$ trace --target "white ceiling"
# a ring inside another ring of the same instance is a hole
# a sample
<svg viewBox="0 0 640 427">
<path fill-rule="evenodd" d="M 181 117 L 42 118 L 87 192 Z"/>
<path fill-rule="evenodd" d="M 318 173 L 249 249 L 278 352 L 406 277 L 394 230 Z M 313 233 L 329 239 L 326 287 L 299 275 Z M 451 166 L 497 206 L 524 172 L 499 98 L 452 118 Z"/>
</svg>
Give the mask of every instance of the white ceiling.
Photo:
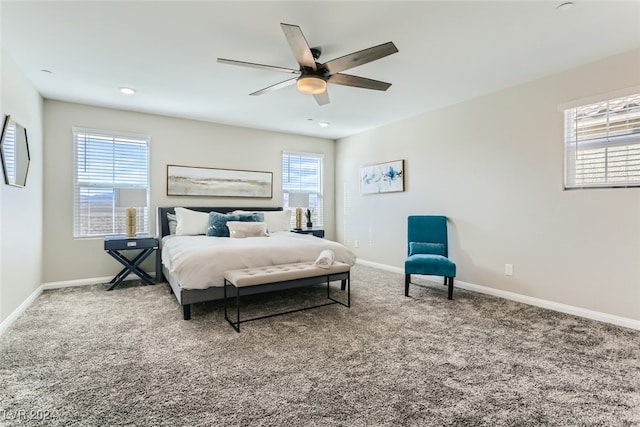
<svg viewBox="0 0 640 427">
<path fill-rule="evenodd" d="M 555 10 L 561 1 L 377 1 L 373 2 L 313 1 L 98 2 L 92 1 L 39 2 L 3 0 L 0 4 L 2 46 L 45 98 L 257 128 L 336 139 L 636 48 L 640 46 L 640 2 L 577 0 L 571 10 Z M 329 84 L 330 105 L 318 106 L 310 95 L 299 94 L 293 85 L 258 97 L 247 94 L 291 77 L 283 73 L 219 64 L 216 57 L 294 68 L 298 67 L 280 27 L 281 22 L 300 25 L 310 46 L 322 47 L 321 62 L 389 41 L 394 41 L 400 52 L 346 72 L 394 84 L 386 93 Z M 130 97 L 118 92 L 121 86 L 133 86 L 138 92 Z M 328 128 L 319 127 L 320 120 L 332 123 Z"/>
</svg>

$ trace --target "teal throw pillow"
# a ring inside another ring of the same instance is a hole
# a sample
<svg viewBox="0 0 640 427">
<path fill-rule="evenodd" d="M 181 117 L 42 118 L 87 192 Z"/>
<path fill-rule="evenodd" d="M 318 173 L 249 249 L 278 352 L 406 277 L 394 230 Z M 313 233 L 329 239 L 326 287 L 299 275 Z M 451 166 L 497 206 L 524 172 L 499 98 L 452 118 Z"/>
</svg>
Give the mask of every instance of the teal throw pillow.
<svg viewBox="0 0 640 427">
<path fill-rule="evenodd" d="M 409 255 L 422 254 L 428 254 L 446 256 L 445 251 L 445 245 L 440 243 L 414 242 L 409 242 Z"/>
<path fill-rule="evenodd" d="M 259 222 L 264 222 L 264 216 L 262 213 L 254 212 L 250 213 L 228 214 L 223 214 L 212 210 L 209 214 L 209 218 L 206 236 L 219 237 L 230 237 L 229 229 L 226 225 L 227 221 Z"/>
<path fill-rule="evenodd" d="M 248 213 L 237 213 L 240 217 L 240 221 L 247 222 L 264 222 L 264 214 L 260 212 L 252 212 Z"/>
</svg>

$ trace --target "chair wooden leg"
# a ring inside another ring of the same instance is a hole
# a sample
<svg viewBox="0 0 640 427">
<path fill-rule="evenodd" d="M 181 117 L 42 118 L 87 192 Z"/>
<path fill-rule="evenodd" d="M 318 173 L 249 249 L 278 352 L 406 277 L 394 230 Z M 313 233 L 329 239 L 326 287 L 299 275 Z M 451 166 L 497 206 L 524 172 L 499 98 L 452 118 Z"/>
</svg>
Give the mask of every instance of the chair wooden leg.
<svg viewBox="0 0 640 427">
<path fill-rule="evenodd" d="M 451 300 L 453 299 L 453 295 L 454 279 L 453 277 L 449 277 L 444 279 L 447 280 L 448 278 L 448 299 Z"/>
<path fill-rule="evenodd" d="M 410 276 L 412 275 L 408 274 L 405 274 L 405 296 L 407 297 L 409 296 L 409 292 Z"/>
</svg>

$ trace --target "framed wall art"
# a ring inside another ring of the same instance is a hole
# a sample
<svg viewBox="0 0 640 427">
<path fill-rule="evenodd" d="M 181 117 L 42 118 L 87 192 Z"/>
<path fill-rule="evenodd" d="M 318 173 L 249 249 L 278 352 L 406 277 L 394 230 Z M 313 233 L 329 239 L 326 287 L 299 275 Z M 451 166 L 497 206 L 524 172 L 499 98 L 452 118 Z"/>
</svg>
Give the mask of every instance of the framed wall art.
<svg viewBox="0 0 640 427">
<path fill-rule="evenodd" d="M 273 172 L 239 170 L 171 165 L 167 165 L 167 196 L 204 196 L 227 197 L 268 198 L 272 198 L 272 192 Z"/>
<path fill-rule="evenodd" d="M 404 191 L 404 160 L 398 160 L 360 167 L 360 190 L 361 194 L 371 194 L 393 192 L 400 192 Z"/>
</svg>

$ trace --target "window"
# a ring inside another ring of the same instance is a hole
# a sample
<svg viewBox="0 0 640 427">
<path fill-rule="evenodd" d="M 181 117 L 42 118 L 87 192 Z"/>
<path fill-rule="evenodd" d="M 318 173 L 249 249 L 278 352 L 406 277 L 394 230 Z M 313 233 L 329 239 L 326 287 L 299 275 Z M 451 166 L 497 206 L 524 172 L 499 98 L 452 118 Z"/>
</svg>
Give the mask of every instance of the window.
<svg viewBox="0 0 640 427">
<path fill-rule="evenodd" d="M 282 163 L 282 170 L 283 204 L 285 208 L 289 208 L 289 194 L 293 192 L 300 192 L 309 194 L 309 207 L 312 212 L 312 220 L 314 227 L 323 228 L 323 203 L 322 184 L 323 156 L 319 154 L 288 152 L 283 152 Z M 292 228 L 295 224 L 295 216 L 292 216 Z"/>
<path fill-rule="evenodd" d="M 628 187 L 640 186 L 640 93 L 565 110 L 565 188 Z"/>
<path fill-rule="evenodd" d="M 126 207 L 115 207 L 114 190 L 120 188 L 130 188 L 149 189 L 149 137 L 115 135 L 105 132 L 73 128 L 74 142 L 74 237 L 91 237 L 125 233 L 126 219 Z M 139 233 L 149 233 L 149 207 L 138 208 L 137 222 L 136 226 Z"/>
</svg>

